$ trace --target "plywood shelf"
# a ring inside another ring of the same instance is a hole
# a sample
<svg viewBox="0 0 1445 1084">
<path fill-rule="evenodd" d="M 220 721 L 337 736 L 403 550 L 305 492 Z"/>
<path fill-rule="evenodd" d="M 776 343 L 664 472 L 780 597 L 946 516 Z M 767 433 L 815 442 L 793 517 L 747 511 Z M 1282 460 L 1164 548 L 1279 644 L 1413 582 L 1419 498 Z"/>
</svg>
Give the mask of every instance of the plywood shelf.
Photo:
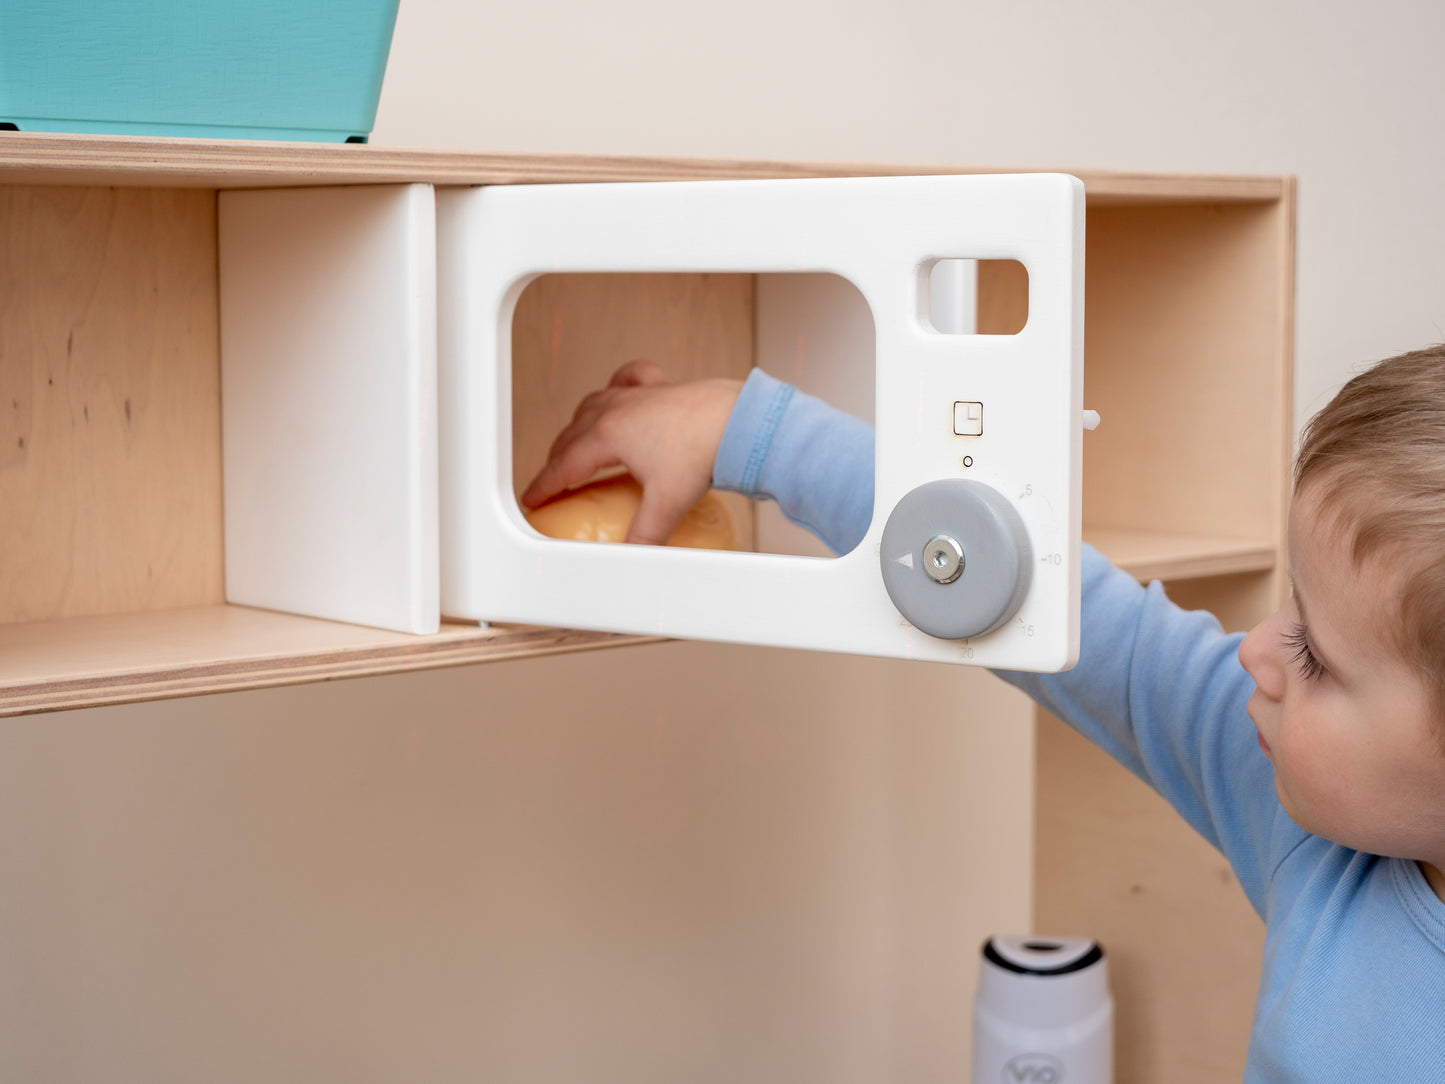
<svg viewBox="0 0 1445 1084">
<path fill-rule="evenodd" d="M 777 178 L 1018 172 L 1022 170 L 940 164 L 883 164 L 432 150 L 353 145 L 25 133 L 0 133 L 0 184 L 64 184 L 216 188 L 418 182 L 447 185 Z M 1174 175 L 1067 170 L 1083 180 L 1090 206 L 1150 203 L 1268 203 L 1282 199 L 1289 181 L 1277 176 Z"/>
<path fill-rule="evenodd" d="M 481 626 L 447 622 L 435 636 L 415 636 L 250 608 L 223 604 L 138 613 L 0 625 L 0 717 L 541 656 L 566 652 L 655 642 L 656 638 L 523 626 Z M 1277 561 L 1269 542 L 1119 529 L 1090 529 L 1085 537 L 1117 564 L 1141 580 L 1197 578 L 1272 569 Z"/>
<path fill-rule="evenodd" d="M 14 715 L 514 659 L 598 648 L 654 642 L 656 638 L 522 626 L 485 627 L 448 621 L 436 635 L 416 636 L 220 603 L 150 612 L 0 625 L 0 717 Z M 1272 570 L 1276 563 L 1274 549 L 1267 541 L 1104 528 L 1086 530 L 1087 540 L 1140 580 L 1173 580 Z"/>
<path fill-rule="evenodd" d="M 1113 528 L 1086 528 L 1084 532 L 1085 540 L 1102 552 L 1115 564 L 1141 581 L 1193 579 L 1242 573 L 1271 571 L 1277 566 L 1276 545 L 1268 539 L 1243 539 L 1215 536 Z"/>
<path fill-rule="evenodd" d="M 446 622 L 435 636 L 415 636 L 226 604 L 140 613 L 0 625 L 0 717 L 514 659 L 651 642 L 656 638 L 519 626 L 483 626 Z"/>
</svg>

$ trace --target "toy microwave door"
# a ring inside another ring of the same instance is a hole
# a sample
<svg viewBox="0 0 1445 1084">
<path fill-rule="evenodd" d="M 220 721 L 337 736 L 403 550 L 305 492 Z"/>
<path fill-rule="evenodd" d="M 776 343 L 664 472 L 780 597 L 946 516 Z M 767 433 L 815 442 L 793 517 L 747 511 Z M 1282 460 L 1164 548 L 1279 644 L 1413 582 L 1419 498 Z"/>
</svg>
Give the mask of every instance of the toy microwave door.
<svg viewBox="0 0 1445 1084">
<path fill-rule="evenodd" d="M 438 203 L 438 326 L 442 611 L 454 617 L 747 643 L 1046 671 L 1066 669 L 1077 661 L 1080 587 L 1084 201 L 1081 181 L 1063 174 L 484 187 L 441 191 Z M 512 482 L 511 343 L 513 311 L 526 284 L 541 274 L 564 272 L 801 272 L 831 272 L 851 282 L 871 310 L 876 338 L 874 511 L 866 536 L 854 550 L 836 559 L 557 540 L 541 536 L 524 520 Z M 926 318 L 933 265 L 953 258 L 1019 261 L 1028 274 L 1028 322 L 1014 335 L 943 335 Z"/>
</svg>

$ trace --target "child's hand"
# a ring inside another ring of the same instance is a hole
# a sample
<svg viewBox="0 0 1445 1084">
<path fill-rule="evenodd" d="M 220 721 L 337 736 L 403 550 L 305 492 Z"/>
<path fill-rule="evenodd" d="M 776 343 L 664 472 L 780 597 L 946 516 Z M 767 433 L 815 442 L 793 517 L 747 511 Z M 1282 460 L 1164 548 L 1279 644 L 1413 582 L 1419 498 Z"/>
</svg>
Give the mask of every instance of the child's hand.
<svg viewBox="0 0 1445 1084">
<path fill-rule="evenodd" d="M 587 481 L 598 471 L 621 464 L 643 485 L 643 498 L 626 537 L 628 543 L 664 545 L 686 513 L 710 489 L 714 459 L 743 381 L 714 379 L 677 384 L 654 363 L 639 359 L 622 366 L 611 378 L 608 387 L 587 396 L 551 447 L 548 461 L 520 498 L 524 505 L 533 509 L 569 487 Z"/>
</svg>

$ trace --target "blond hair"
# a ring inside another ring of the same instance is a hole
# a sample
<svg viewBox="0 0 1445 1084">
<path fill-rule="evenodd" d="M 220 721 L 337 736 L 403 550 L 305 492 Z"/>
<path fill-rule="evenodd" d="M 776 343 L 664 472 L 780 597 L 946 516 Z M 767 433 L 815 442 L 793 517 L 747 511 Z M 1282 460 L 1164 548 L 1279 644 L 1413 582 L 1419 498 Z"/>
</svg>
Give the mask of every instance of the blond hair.
<svg viewBox="0 0 1445 1084">
<path fill-rule="evenodd" d="M 1416 667 L 1433 692 L 1437 718 L 1445 721 L 1445 343 L 1384 360 L 1349 381 L 1305 427 L 1293 475 L 1296 493 L 1307 484 L 1315 488 L 1322 506 L 1331 510 L 1340 526 L 1352 531 L 1351 558 L 1357 567 L 1372 557 L 1398 557 L 1406 571 L 1399 581 L 1398 622 L 1394 631 L 1400 651 Z"/>
</svg>

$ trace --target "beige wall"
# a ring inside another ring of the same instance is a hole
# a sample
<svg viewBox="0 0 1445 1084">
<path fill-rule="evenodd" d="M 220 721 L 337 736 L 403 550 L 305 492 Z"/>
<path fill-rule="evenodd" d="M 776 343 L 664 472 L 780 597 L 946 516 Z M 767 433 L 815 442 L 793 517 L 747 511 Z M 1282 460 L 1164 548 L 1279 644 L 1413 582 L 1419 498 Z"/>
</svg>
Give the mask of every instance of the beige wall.
<svg viewBox="0 0 1445 1084">
<path fill-rule="evenodd" d="M 1445 142 L 1435 138 L 1445 87 L 1439 51 L 1445 36 L 1445 8 L 1431 0 L 1387 0 L 1370 6 L 1341 0 L 1226 0 L 1172 4 L 1151 0 L 741 0 L 707 6 L 649 0 L 602 4 L 544 0 L 507 9 L 456 0 L 404 0 L 374 138 L 394 144 L 1055 167 L 1295 173 L 1302 181 L 1299 341 L 1301 410 L 1315 407 L 1356 363 L 1445 337 L 1440 287 L 1445 217 Z"/>
<path fill-rule="evenodd" d="M 1030 739 L 1009 693 L 991 680 L 935 668 L 706 645 L 671 646 L 0 722 L 0 1081 L 913 1081 L 962 1079 L 977 935 L 1027 916 Z M 1445 95 L 1445 10 L 1433 3 L 962 3 L 741 0 L 721 8 L 651 2 L 491 4 L 404 0 L 374 141 L 387 144 L 1078 167 L 1290 172 L 1301 176 L 1299 386 L 1305 411 L 1358 362 L 1445 337 L 1445 202 L 1438 197 L 1445 151 L 1435 134 Z"/>
<path fill-rule="evenodd" d="M 976 683 L 976 713 L 945 709 L 959 682 L 944 668 L 683 643 L 460 670 L 3 721 L 0 747 L 0 1081 L 549 1082 L 919 1079 L 966 1057 L 965 1012 L 979 931 L 1012 927 L 1029 906 L 1025 882 L 1009 872 L 1026 863 L 1031 792 L 998 785 L 1030 774 L 1030 735 L 992 722 L 1012 692 L 986 677 Z M 967 796 L 999 792 L 985 825 Z"/>
</svg>

